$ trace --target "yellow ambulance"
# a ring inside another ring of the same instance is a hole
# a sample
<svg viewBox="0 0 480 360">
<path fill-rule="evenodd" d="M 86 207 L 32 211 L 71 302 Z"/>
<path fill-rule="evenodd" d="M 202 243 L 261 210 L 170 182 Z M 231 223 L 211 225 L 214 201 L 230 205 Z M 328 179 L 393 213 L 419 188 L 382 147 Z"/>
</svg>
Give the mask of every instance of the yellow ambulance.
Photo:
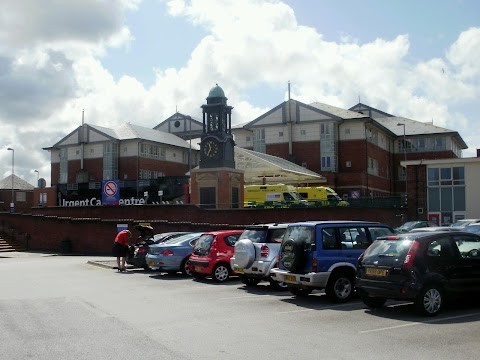
<svg viewBox="0 0 480 360">
<path fill-rule="evenodd" d="M 310 203 L 319 206 L 349 206 L 348 202 L 341 199 L 338 195 L 332 188 L 324 186 L 317 187 L 297 187 L 296 189 L 299 194 Z"/>
<path fill-rule="evenodd" d="M 282 184 L 270 185 L 246 185 L 244 188 L 244 207 L 287 207 L 306 206 L 310 206 L 308 202 L 301 197 L 294 186 Z"/>
</svg>

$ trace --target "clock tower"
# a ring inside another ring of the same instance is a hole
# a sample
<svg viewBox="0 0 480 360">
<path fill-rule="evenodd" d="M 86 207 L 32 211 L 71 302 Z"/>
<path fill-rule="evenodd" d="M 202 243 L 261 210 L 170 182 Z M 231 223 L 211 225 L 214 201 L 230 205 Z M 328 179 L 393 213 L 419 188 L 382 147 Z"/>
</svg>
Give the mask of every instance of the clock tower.
<svg viewBox="0 0 480 360">
<path fill-rule="evenodd" d="M 207 104 L 202 105 L 203 115 L 203 132 L 201 136 L 199 168 L 191 170 L 191 197 L 192 203 L 203 208 L 222 209 L 243 207 L 244 181 L 244 171 L 235 169 L 234 152 L 234 142 L 231 130 L 231 114 L 233 107 L 227 105 L 227 99 L 222 88 L 217 85 L 211 89 L 207 98 Z"/>
<path fill-rule="evenodd" d="M 224 167 L 235 168 L 234 157 L 234 142 L 231 130 L 231 114 L 233 107 L 227 105 L 227 99 L 222 88 L 217 85 L 211 89 L 207 98 L 207 104 L 202 105 L 203 113 L 203 133 L 201 137 L 201 143 L 200 168 L 207 168 Z"/>
</svg>

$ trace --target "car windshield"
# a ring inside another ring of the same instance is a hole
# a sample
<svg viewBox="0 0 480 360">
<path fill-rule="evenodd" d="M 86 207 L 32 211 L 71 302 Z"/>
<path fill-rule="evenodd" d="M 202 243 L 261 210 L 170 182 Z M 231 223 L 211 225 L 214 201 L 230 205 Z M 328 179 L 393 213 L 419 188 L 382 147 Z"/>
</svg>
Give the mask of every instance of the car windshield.
<svg viewBox="0 0 480 360">
<path fill-rule="evenodd" d="M 186 240 L 189 240 L 195 237 L 200 235 L 200 232 L 199 234 L 195 233 L 188 233 L 190 234 L 186 234 L 174 237 L 164 242 L 164 244 L 172 244 L 179 243 Z"/>
<path fill-rule="evenodd" d="M 200 237 L 197 241 L 194 247 L 193 252 L 195 254 L 200 255 L 204 255 L 208 254 L 209 251 L 213 241 L 214 237 L 213 235 L 205 234 Z"/>
<path fill-rule="evenodd" d="M 412 222 L 407 222 L 403 224 L 403 225 L 399 227 L 399 229 L 408 230 L 412 230 L 410 229 L 414 228 L 417 223 L 416 221 L 410 221 Z"/>
<path fill-rule="evenodd" d="M 398 240 L 384 240 L 378 239 L 364 252 L 364 259 L 373 257 L 377 258 L 381 257 L 404 258 L 406 255 L 412 243 L 412 239 Z"/>
<path fill-rule="evenodd" d="M 473 221 L 470 220 L 460 220 L 451 225 L 451 227 L 459 227 L 459 228 L 467 226 L 467 225 Z"/>
</svg>

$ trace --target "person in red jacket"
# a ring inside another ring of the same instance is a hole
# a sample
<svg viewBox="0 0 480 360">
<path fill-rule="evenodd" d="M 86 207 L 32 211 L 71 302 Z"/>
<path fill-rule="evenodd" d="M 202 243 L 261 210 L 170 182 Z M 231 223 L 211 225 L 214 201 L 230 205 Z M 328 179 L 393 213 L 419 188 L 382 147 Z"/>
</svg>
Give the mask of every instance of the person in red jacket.
<svg viewBox="0 0 480 360">
<path fill-rule="evenodd" d="M 126 271 L 125 264 L 128 248 L 128 241 L 130 237 L 131 239 L 132 233 L 128 230 L 121 230 L 117 235 L 114 242 L 113 249 L 113 256 L 117 256 L 117 268 L 119 272 Z"/>
</svg>

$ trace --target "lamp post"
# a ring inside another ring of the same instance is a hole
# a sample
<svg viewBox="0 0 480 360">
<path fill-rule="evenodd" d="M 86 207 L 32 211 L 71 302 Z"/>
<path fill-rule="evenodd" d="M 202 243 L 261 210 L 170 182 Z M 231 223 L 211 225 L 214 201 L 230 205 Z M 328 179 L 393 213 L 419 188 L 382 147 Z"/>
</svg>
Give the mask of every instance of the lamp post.
<svg viewBox="0 0 480 360">
<path fill-rule="evenodd" d="M 39 171 L 38 170 L 34 170 L 35 173 L 37 173 L 37 188 L 39 185 L 38 186 L 39 179 Z"/>
<path fill-rule="evenodd" d="M 397 123 L 397 126 L 402 126 L 403 128 L 403 144 L 404 160 L 405 162 L 407 161 L 406 146 L 406 127 L 405 123 Z M 405 165 L 405 203 L 407 204 L 408 195 L 407 188 L 407 168 L 405 163 Z"/>
<path fill-rule="evenodd" d="M 12 151 L 12 168 L 11 187 L 11 201 L 10 208 L 12 213 L 14 210 L 14 149 L 9 147 L 10 148 L 6 149 Z"/>
</svg>

